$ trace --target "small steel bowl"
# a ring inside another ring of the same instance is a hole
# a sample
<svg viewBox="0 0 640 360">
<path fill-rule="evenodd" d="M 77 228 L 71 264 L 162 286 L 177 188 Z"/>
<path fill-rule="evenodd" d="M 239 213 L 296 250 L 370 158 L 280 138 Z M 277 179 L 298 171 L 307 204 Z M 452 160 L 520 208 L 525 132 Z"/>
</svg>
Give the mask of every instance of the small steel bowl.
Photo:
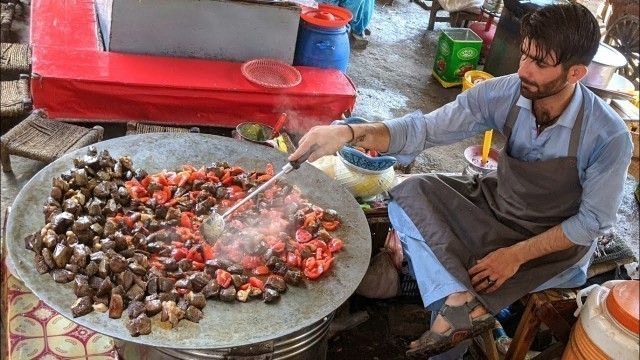
<svg viewBox="0 0 640 360">
<path fill-rule="evenodd" d="M 252 122 L 246 122 L 240 124 L 236 126 L 236 132 L 240 137 L 242 139 L 250 141 L 256 143 L 261 144 L 265 144 L 266 141 L 270 139 L 273 129 L 272 127 L 260 123 Z"/>
</svg>

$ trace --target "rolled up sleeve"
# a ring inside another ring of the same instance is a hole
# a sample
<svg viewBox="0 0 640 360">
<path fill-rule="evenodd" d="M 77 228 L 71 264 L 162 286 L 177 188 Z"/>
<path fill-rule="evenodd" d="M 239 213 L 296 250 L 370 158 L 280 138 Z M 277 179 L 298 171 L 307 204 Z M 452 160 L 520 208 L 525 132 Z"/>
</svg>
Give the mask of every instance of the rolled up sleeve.
<svg viewBox="0 0 640 360">
<path fill-rule="evenodd" d="M 616 134 L 609 139 L 601 139 L 602 146 L 591 155 L 582 183 L 583 190 L 579 212 L 562 223 L 562 228 L 565 235 L 572 242 L 579 245 L 589 245 L 596 238 L 612 228 L 616 221 L 616 213 L 622 201 L 627 169 L 629 165 L 633 148 L 629 132 L 625 131 Z"/>
<path fill-rule="evenodd" d="M 478 134 L 488 129 L 497 128 L 495 119 L 503 119 L 508 111 L 508 102 L 504 101 L 505 93 L 510 94 L 513 86 L 504 86 L 505 82 L 510 84 L 514 80 L 505 78 L 499 80 L 483 82 L 457 96 L 456 100 L 424 116 L 419 110 L 399 118 L 383 121 L 390 133 L 390 144 L 387 154 L 396 156 L 401 162 L 406 163 L 410 162 L 424 150 L 434 146 L 450 144 Z"/>
</svg>

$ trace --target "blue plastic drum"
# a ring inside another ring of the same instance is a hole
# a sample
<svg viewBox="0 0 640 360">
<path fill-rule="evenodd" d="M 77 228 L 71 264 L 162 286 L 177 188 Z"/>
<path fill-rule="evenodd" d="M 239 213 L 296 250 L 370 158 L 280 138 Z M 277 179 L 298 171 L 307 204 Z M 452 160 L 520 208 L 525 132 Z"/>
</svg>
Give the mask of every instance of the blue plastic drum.
<svg viewBox="0 0 640 360">
<path fill-rule="evenodd" d="M 318 9 L 305 8 L 302 13 L 293 65 L 337 69 L 345 73 L 349 62 L 350 49 L 347 25 L 353 16 L 348 10 L 335 6 L 324 4 L 320 4 Z"/>
</svg>

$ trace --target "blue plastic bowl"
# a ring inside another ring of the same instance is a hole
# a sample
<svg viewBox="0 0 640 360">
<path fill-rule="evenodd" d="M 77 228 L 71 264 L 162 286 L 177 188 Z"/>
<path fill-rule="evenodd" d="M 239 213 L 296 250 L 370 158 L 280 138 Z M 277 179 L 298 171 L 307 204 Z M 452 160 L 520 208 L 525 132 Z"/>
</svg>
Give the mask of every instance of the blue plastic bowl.
<svg viewBox="0 0 640 360">
<path fill-rule="evenodd" d="M 345 146 L 338 151 L 338 154 L 347 164 L 352 165 L 358 168 L 370 171 L 379 172 L 383 171 L 394 165 L 397 161 L 397 159 L 391 156 L 384 156 L 372 157 L 349 146 Z M 339 121 L 335 121 L 331 124 L 339 125 L 347 123 L 348 124 L 369 123 L 370 121 L 357 117 L 352 117 Z"/>
<path fill-rule="evenodd" d="M 394 165 L 397 161 L 394 157 L 386 156 L 372 157 L 360 151 L 345 145 L 343 148 L 338 151 L 338 154 L 349 164 L 359 168 L 371 171 L 383 171 Z"/>
</svg>

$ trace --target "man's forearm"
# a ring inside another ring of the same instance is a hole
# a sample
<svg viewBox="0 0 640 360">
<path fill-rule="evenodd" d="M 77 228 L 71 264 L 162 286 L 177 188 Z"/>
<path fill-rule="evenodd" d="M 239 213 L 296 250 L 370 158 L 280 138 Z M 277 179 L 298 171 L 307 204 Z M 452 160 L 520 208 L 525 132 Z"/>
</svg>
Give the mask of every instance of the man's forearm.
<svg viewBox="0 0 640 360">
<path fill-rule="evenodd" d="M 373 124 L 357 124 L 351 125 L 354 131 L 354 139 L 350 142 L 353 145 L 382 152 L 387 152 L 389 148 L 390 138 L 389 128 L 381 123 L 375 123 Z"/>
<path fill-rule="evenodd" d="M 545 255 L 553 253 L 570 248 L 576 245 L 565 236 L 561 225 L 557 225 L 550 229 L 525 241 L 520 242 L 510 247 L 511 248 L 522 264 Z"/>
</svg>

